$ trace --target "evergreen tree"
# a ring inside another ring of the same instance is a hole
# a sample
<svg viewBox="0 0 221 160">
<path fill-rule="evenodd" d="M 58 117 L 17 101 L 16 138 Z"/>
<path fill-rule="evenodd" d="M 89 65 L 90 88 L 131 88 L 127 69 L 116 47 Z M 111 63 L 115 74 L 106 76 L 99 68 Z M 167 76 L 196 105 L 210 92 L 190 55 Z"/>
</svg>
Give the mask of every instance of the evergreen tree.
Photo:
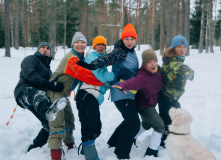
<svg viewBox="0 0 221 160">
<path fill-rule="evenodd" d="M 195 11 L 191 14 L 190 25 L 191 25 L 190 28 L 190 45 L 194 45 L 197 49 L 199 46 L 200 35 L 201 19 L 201 2 L 200 0 L 196 0 L 195 3 Z"/>
</svg>

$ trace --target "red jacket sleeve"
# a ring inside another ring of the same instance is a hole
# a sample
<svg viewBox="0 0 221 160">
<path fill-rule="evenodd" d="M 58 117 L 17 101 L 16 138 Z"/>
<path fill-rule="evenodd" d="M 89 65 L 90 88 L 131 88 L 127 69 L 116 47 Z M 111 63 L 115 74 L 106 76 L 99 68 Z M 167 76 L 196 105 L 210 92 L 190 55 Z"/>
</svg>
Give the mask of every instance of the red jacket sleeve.
<svg viewBox="0 0 221 160">
<path fill-rule="evenodd" d="M 80 60 L 76 57 L 72 57 L 68 60 L 64 73 L 73 77 L 81 81 L 91 85 L 101 86 L 105 83 L 101 83 L 94 75 L 91 71 L 82 67 L 78 65 L 76 65 L 76 62 Z"/>
</svg>

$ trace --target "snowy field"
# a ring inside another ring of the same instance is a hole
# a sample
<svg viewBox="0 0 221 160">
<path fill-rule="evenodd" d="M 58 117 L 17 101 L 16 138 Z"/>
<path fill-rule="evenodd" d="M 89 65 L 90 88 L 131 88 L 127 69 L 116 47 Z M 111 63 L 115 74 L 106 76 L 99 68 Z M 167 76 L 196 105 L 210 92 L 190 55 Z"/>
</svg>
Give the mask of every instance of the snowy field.
<svg viewBox="0 0 221 160">
<path fill-rule="evenodd" d="M 186 91 L 180 100 L 181 106 L 189 111 L 193 117 L 193 122 L 191 128 L 192 136 L 213 153 L 218 160 L 221 160 L 221 77 L 221 52 L 219 47 L 214 47 L 215 53 L 208 53 L 198 54 L 198 50 L 194 49 L 190 49 L 190 56 L 186 57 L 185 64 L 189 65 L 195 72 L 195 80 L 187 82 Z M 26 152 L 28 147 L 41 128 L 41 124 L 30 111 L 22 109 L 18 106 L 16 111 L 8 126 L 6 124 L 11 116 L 16 105 L 13 94 L 14 89 L 19 79 L 20 66 L 21 62 L 25 56 L 32 54 L 36 51 L 36 48 L 19 48 L 19 50 L 11 49 L 11 58 L 4 58 L 5 50 L 0 48 L 0 106 L 1 110 L 0 115 L 0 160 L 50 160 L 50 152 L 46 145 L 41 148 L 32 149 L 29 153 Z M 114 130 L 123 119 L 113 103 L 108 100 L 109 90 L 105 96 L 106 98 L 104 102 L 100 107 L 102 124 L 102 134 L 96 141 L 96 147 L 101 160 L 117 160 L 113 148 L 108 149 L 107 141 Z M 143 157 L 144 154 L 149 142 L 149 137 L 152 131 L 151 129 L 142 134 L 138 139 L 140 143 L 139 148 L 133 147 L 130 155 L 133 160 L 169 160 L 168 154 L 167 154 L 165 149 L 160 148 L 159 153 L 159 157 Z M 72 92 L 71 102 L 75 117 L 76 130 L 74 132 L 75 142 L 77 146 L 81 143 L 80 138 L 80 125 L 78 117 L 78 114 L 74 100 L 74 93 Z M 67 160 L 84 160 L 83 156 L 77 154 L 77 149 L 72 149 L 67 152 L 67 148 L 65 146 L 64 148 Z M 51 66 L 53 72 L 55 70 L 64 54 L 64 50 L 59 46 L 55 59 L 52 61 Z M 141 65 L 141 52 L 149 47 L 147 45 L 143 45 L 140 52 L 137 49 L 137 55 Z M 159 64 L 162 65 L 162 58 L 159 54 L 159 51 L 156 51 L 158 58 Z M 67 53 L 70 49 L 66 49 Z"/>
</svg>

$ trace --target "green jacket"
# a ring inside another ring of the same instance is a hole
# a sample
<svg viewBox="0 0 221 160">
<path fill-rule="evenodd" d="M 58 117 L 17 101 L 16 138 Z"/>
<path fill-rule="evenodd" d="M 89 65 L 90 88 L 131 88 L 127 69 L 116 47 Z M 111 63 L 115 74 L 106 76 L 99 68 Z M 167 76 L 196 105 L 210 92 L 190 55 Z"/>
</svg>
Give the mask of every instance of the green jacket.
<svg viewBox="0 0 221 160">
<path fill-rule="evenodd" d="M 163 94 L 173 100 L 178 100 L 182 95 L 185 91 L 186 80 L 186 76 L 192 72 L 194 72 L 191 68 L 184 64 L 183 63 L 184 60 L 182 60 L 175 56 L 171 57 L 168 57 L 164 56 L 163 59 L 163 64 L 161 68 L 161 72 L 163 80 L 163 86 L 162 90 L 161 90 Z"/>
</svg>

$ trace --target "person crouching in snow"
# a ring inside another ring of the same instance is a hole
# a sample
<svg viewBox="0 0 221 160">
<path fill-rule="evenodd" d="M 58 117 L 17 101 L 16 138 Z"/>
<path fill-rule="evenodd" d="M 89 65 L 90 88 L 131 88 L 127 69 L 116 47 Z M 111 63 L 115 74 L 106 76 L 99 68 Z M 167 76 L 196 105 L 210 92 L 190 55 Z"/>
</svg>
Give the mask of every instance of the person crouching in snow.
<svg viewBox="0 0 221 160">
<path fill-rule="evenodd" d="M 45 91 L 48 90 L 59 92 L 63 91 L 64 87 L 63 83 L 58 82 L 54 81 L 49 82 L 50 77 L 52 73 L 50 69 L 50 63 L 52 58 L 50 56 L 51 46 L 48 42 L 43 42 L 38 45 L 38 50 L 32 55 L 25 57 L 21 64 L 21 68 L 20 77 L 19 81 L 14 91 L 14 94 L 17 104 L 23 108 L 29 110 L 39 119 L 42 124 L 43 128 L 41 129 L 31 145 L 28 148 L 28 152 L 34 148 L 41 147 L 46 144 L 48 139 L 49 133 L 49 128 L 48 121 L 53 119 L 56 115 L 56 110 L 58 111 L 64 108 L 66 104 L 66 100 L 63 96 L 52 104 L 50 100 L 47 96 Z M 61 104 L 59 109 L 58 104 Z"/>
<path fill-rule="evenodd" d="M 74 90 L 77 85 L 78 85 L 80 81 L 93 85 L 102 86 L 103 84 L 95 77 L 91 71 L 77 65 L 76 66 L 76 62 L 84 59 L 84 51 L 87 45 L 87 40 L 85 36 L 80 32 L 76 32 L 73 37 L 71 45 L 72 46 L 71 50 L 64 56 L 59 65 L 55 71 L 51 76 L 50 81 L 54 81 L 55 80 L 64 84 L 64 90 L 61 92 L 47 91 L 47 95 L 51 98 L 52 103 L 61 97 L 69 97 L 71 90 Z M 74 147 L 74 142 L 73 131 L 75 127 L 74 122 L 74 115 L 72 110 L 71 105 L 69 100 L 67 100 L 67 104 L 63 110 L 59 112 L 55 121 L 49 123 L 50 128 L 50 132 L 48 142 L 48 148 L 50 148 L 51 156 L 52 160 L 59 160 L 63 157 L 62 152 L 62 140 L 66 146 L 70 149 Z"/>
<path fill-rule="evenodd" d="M 78 111 L 79 119 L 81 123 L 81 130 L 82 138 L 81 136 L 82 143 L 82 147 L 81 154 L 85 155 L 86 160 L 98 160 L 98 154 L 95 147 L 95 140 L 101 133 L 101 129 L 102 123 L 101 125 L 99 106 L 103 103 L 104 99 L 104 94 L 106 93 L 106 89 L 107 89 L 105 85 L 100 86 L 92 85 L 86 83 L 82 83 L 76 97 L 76 103 Z M 104 55 L 104 52 L 106 48 L 107 43 L 105 38 L 101 36 L 98 36 L 93 39 L 93 44 L 92 44 L 94 51 L 86 56 L 84 61 L 88 63 L 89 63 L 95 59 Z M 108 72 L 107 67 L 102 67 L 102 68 L 95 70 L 91 71 L 100 82 L 104 83 L 115 80 L 115 76 L 113 72 Z"/>
<path fill-rule="evenodd" d="M 143 59 L 142 65 L 138 71 L 135 77 L 132 78 L 128 80 L 117 84 L 112 86 L 113 87 L 117 88 L 127 94 L 126 90 L 138 90 L 138 91 L 135 96 L 135 101 L 138 113 L 140 114 L 142 121 L 140 131 L 135 138 L 136 139 L 144 130 L 148 130 L 152 127 L 154 130 L 150 138 L 150 142 L 148 147 L 144 155 L 144 156 L 148 155 L 149 156 L 154 155 L 152 156 L 157 157 L 158 152 L 158 148 L 160 144 L 162 135 L 163 134 L 165 129 L 163 120 L 162 119 L 156 110 L 155 107 L 158 102 L 158 95 L 160 91 L 162 88 L 162 78 L 159 67 L 158 66 L 157 57 L 155 53 L 152 49 L 149 49 L 142 52 L 142 61 Z"/>
</svg>

